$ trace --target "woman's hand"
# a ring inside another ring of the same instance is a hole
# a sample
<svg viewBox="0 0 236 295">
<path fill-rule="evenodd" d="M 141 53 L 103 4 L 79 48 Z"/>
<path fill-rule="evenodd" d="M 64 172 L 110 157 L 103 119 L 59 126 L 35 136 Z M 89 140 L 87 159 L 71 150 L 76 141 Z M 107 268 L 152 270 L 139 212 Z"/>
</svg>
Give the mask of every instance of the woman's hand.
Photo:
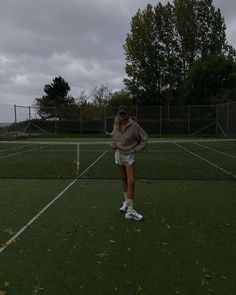
<svg viewBox="0 0 236 295">
<path fill-rule="evenodd" d="M 117 146 L 113 143 L 112 142 L 111 146 L 115 151 L 117 148 Z"/>
</svg>

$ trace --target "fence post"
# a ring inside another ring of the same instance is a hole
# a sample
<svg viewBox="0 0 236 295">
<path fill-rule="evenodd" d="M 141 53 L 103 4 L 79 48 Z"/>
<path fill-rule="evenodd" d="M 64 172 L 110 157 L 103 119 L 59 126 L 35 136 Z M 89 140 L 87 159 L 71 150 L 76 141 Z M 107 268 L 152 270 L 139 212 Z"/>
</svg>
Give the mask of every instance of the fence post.
<svg viewBox="0 0 236 295">
<path fill-rule="evenodd" d="M 227 106 L 227 131 L 226 132 L 228 138 L 229 136 L 229 112 L 230 104 L 228 101 Z"/>
<path fill-rule="evenodd" d="M 17 139 L 17 117 L 16 110 L 16 106 L 14 103 L 14 110 L 15 124 L 15 133 Z"/>
<path fill-rule="evenodd" d="M 106 135 L 107 130 L 106 121 L 106 108 L 105 104 L 103 108 L 104 122 L 104 134 Z"/>
<path fill-rule="evenodd" d="M 191 106 L 189 104 L 188 106 L 188 136 L 190 133 L 190 110 Z"/>
<path fill-rule="evenodd" d="M 29 105 L 29 137 L 31 134 L 31 108 Z"/>
<path fill-rule="evenodd" d="M 217 126 L 218 122 L 217 109 L 217 105 L 215 105 L 215 135 L 217 135 L 217 133 L 218 127 L 217 129 L 218 124 Z"/>
<path fill-rule="evenodd" d="M 83 132 L 82 131 L 82 105 L 80 105 L 80 133 L 81 137 Z"/>
<path fill-rule="evenodd" d="M 162 133 L 162 105 L 160 105 L 160 136 Z"/>
<path fill-rule="evenodd" d="M 57 134 L 57 107 L 55 107 L 55 113 L 54 111 L 55 115 L 55 120 L 54 133 Z"/>
<path fill-rule="evenodd" d="M 135 113 L 136 121 L 137 123 L 138 121 L 138 106 L 136 104 L 135 111 L 136 115 Z"/>
</svg>

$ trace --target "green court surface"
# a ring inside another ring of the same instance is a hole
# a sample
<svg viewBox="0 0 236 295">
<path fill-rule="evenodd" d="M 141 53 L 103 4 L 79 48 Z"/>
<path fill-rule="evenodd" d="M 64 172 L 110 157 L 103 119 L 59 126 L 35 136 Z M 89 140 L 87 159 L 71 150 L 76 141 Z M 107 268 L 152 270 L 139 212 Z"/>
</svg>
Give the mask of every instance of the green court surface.
<svg viewBox="0 0 236 295">
<path fill-rule="evenodd" d="M 0 142 L 0 178 L 17 178 L 22 179 L 37 178 L 73 179 L 77 177 L 83 178 L 118 179 L 119 175 L 114 164 L 114 150 L 112 150 L 109 142 L 92 142 L 88 143 L 82 142 L 28 142 Z M 177 141 L 149 141 L 147 147 L 143 153 L 136 153 L 137 171 L 136 176 L 138 179 L 179 180 L 236 180 L 236 140 L 187 140 Z"/>
<path fill-rule="evenodd" d="M 40 179 L 32 180 L 0 179 L 0 243 L 2 247 L 31 220 L 39 212 L 56 197 L 60 195 L 58 199 L 0 253 L 0 294 L 15 295 L 44 295 L 110 294 L 129 295 L 141 294 L 150 295 L 167 295 L 174 294 L 197 295 L 211 294 L 220 295 L 236 295 L 236 269 L 235 265 L 236 257 L 236 218 L 235 212 L 236 200 L 235 195 L 236 181 L 144 180 L 137 180 L 135 205 L 136 209 L 144 215 L 144 220 L 140 222 L 126 220 L 119 210 L 122 200 L 121 184 L 120 180 L 79 179 L 64 191 L 73 180 Z"/>
</svg>

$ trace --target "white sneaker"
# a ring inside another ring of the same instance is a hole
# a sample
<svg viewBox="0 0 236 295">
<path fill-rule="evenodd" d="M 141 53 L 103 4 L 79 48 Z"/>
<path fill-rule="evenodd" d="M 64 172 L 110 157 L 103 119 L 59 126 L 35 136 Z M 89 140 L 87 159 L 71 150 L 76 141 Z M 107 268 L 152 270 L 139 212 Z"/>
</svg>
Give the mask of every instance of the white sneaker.
<svg viewBox="0 0 236 295">
<path fill-rule="evenodd" d="M 128 208 L 128 204 L 124 201 L 121 208 L 120 207 L 120 212 L 125 213 L 127 212 Z"/>
<path fill-rule="evenodd" d="M 125 215 L 125 218 L 129 219 L 133 219 L 138 221 L 143 219 L 143 216 L 135 211 L 134 209 L 127 211 Z"/>
</svg>

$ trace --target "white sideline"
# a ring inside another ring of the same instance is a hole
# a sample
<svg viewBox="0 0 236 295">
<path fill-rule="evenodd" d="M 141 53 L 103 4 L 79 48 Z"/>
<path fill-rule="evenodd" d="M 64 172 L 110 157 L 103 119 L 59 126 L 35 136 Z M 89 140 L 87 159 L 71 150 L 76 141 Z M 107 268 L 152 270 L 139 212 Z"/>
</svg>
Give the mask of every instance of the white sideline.
<svg viewBox="0 0 236 295">
<path fill-rule="evenodd" d="M 218 153 L 225 155 L 232 158 L 236 159 L 236 156 L 234 156 L 230 154 L 217 150 L 203 145 L 198 143 L 196 143 L 194 144 L 205 148 L 209 150 L 211 150 Z"/>
<path fill-rule="evenodd" d="M 88 167 L 75 179 L 61 192 L 47 205 L 38 213 L 27 223 L 10 239 L 1 246 L 0 247 L 0 253 L 1 253 L 18 238 L 29 226 L 43 214 L 46 210 L 62 196 L 78 179 L 78 178 L 82 176 L 93 166 L 105 155 L 107 151 L 106 151 L 101 155 Z"/>
<path fill-rule="evenodd" d="M 15 156 L 18 155 L 32 151 L 39 150 L 42 148 L 40 147 L 34 147 L 34 148 L 26 150 L 12 154 L 5 155 L 0 157 L 0 159 L 2 159 Z"/>
<path fill-rule="evenodd" d="M 0 152 L 5 152 L 9 150 L 11 150 L 20 149 L 25 147 L 29 147 L 31 145 L 25 145 L 23 146 L 24 145 L 20 146 L 11 148 L 13 147 L 9 148 L 5 149 L 7 148 L 4 149 L 0 149 Z"/>
<path fill-rule="evenodd" d="M 233 177 L 234 178 L 236 178 L 236 175 L 235 175 L 232 173 L 213 163 L 193 152 L 176 143 L 174 144 L 176 145 L 184 150 L 197 157 L 211 165 L 216 168 Z"/>
</svg>

